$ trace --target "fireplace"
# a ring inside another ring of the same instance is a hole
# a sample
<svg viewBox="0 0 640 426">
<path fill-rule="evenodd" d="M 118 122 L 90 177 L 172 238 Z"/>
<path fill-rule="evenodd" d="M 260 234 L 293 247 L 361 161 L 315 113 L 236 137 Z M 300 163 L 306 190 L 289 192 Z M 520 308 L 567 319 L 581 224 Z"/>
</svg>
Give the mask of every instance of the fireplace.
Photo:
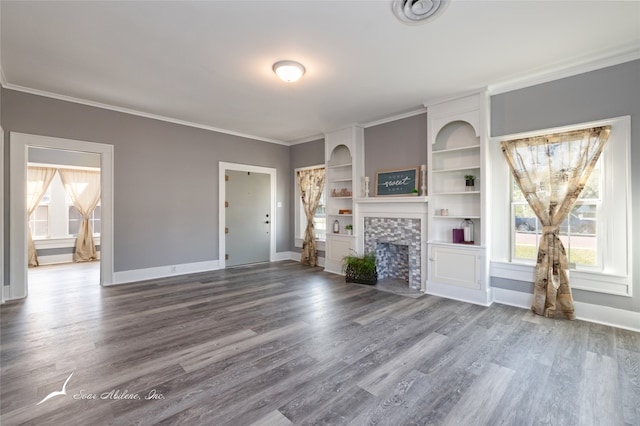
<svg viewBox="0 0 640 426">
<path fill-rule="evenodd" d="M 426 277 L 427 204 L 426 197 L 403 197 L 401 198 L 361 198 L 356 200 L 356 226 L 362 232 L 357 232 L 357 251 L 364 253 L 375 253 L 379 279 L 392 278 L 406 281 L 409 288 L 425 291 Z"/>
<path fill-rule="evenodd" d="M 407 281 L 410 288 L 421 289 L 421 270 L 420 266 L 421 256 L 421 244 L 420 235 L 421 219 L 372 217 L 364 217 L 364 253 L 375 252 L 376 256 L 376 266 L 378 270 L 378 277 L 381 279 L 385 277 L 403 279 Z"/>
</svg>

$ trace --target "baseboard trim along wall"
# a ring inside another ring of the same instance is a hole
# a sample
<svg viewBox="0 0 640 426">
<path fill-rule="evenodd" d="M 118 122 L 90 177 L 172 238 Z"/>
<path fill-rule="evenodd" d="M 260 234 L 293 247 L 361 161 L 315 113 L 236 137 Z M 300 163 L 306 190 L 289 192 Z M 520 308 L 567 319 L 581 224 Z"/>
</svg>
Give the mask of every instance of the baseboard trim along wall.
<svg viewBox="0 0 640 426">
<path fill-rule="evenodd" d="M 600 324 L 616 327 L 633 331 L 640 332 L 640 312 L 635 312 L 598 305 L 589 304 L 581 302 L 574 302 L 577 319 Z M 533 299 L 533 294 L 492 287 L 493 302 L 528 309 L 530 309 Z"/>
<path fill-rule="evenodd" d="M 157 267 L 134 270 L 114 272 L 114 276 L 113 285 L 117 285 L 149 280 L 165 278 L 173 276 L 219 270 L 221 265 L 218 260 L 213 261 L 208 261 Z M 278 261 L 289 260 L 300 261 L 300 253 L 288 251 L 286 252 L 279 252 L 272 256 L 271 261 Z M 318 257 L 319 266 L 324 266 L 324 258 Z"/>
<path fill-rule="evenodd" d="M 187 274 L 211 271 L 220 269 L 218 260 L 208 261 L 191 263 L 165 266 L 125 271 L 114 272 L 114 276 L 113 285 L 123 284 L 154 279 L 166 278 L 168 277 Z"/>
</svg>

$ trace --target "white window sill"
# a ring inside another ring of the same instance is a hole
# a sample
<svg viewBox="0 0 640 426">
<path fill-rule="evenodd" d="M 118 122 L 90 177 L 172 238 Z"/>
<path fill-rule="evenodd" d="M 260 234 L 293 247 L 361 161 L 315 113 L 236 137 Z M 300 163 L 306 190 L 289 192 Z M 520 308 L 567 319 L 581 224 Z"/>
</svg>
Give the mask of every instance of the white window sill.
<svg viewBox="0 0 640 426">
<path fill-rule="evenodd" d="M 317 245 L 317 250 L 321 251 L 325 251 L 325 241 L 323 240 L 318 240 L 316 241 Z M 302 248 L 303 242 L 303 238 L 296 237 L 295 239 L 294 246 L 298 248 Z"/>
<path fill-rule="evenodd" d="M 51 249 L 62 248 L 75 247 L 76 237 L 75 236 L 71 237 L 58 237 L 48 238 L 34 239 L 34 244 L 37 249 Z M 100 242 L 100 235 L 94 235 L 94 244 L 99 246 Z"/>
<path fill-rule="evenodd" d="M 630 280 L 628 276 L 623 276 L 597 272 L 591 272 L 575 270 L 570 270 L 571 288 L 582 290 L 609 294 L 628 297 L 632 297 L 631 290 Z M 530 282 L 534 282 L 534 275 L 535 265 L 529 264 L 501 261 L 492 261 L 490 267 L 490 276 L 499 278 Z"/>
</svg>

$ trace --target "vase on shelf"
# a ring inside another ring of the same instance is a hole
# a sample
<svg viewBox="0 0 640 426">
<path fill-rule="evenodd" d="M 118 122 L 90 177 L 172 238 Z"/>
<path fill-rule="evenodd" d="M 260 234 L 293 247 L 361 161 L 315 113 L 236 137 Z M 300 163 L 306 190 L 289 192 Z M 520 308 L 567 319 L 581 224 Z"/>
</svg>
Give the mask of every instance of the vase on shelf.
<svg viewBox="0 0 640 426">
<path fill-rule="evenodd" d="M 475 176 L 471 175 L 465 175 L 465 190 L 466 192 L 470 192 L 475 191 Z"/>
<path fill-rule="evenodd" d="M 473 244 L 474 242 L 474 223 L 471 219 L 465 218 L 461 224 L 460 228 L 464 229 L 463 230 L 463 243 L 466 244 Z"/>
</svg>

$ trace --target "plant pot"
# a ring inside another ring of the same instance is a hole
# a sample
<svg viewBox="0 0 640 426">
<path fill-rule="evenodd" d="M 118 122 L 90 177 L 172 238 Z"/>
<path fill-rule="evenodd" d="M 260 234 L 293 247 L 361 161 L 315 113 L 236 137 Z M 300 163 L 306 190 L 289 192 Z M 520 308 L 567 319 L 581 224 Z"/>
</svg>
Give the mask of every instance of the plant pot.
<svg viewBox="0 0 640 426">
<path fill-rule="evenodd" d="M 377 270 L 374 270 L 373 274 L 363 274 L 355 268 L 348 265 L 345 270 L 345 281 L 348 283 L 355 283 L 371 285 L 375 285 L 377 282 Z"/>
<path fill-rule="evenodd" d="M 475 180 L 466 180 L 465 182 L 466 186 L 465 187 L 465 191 L 474 191 L 475 189 Z"/>
</svg>

